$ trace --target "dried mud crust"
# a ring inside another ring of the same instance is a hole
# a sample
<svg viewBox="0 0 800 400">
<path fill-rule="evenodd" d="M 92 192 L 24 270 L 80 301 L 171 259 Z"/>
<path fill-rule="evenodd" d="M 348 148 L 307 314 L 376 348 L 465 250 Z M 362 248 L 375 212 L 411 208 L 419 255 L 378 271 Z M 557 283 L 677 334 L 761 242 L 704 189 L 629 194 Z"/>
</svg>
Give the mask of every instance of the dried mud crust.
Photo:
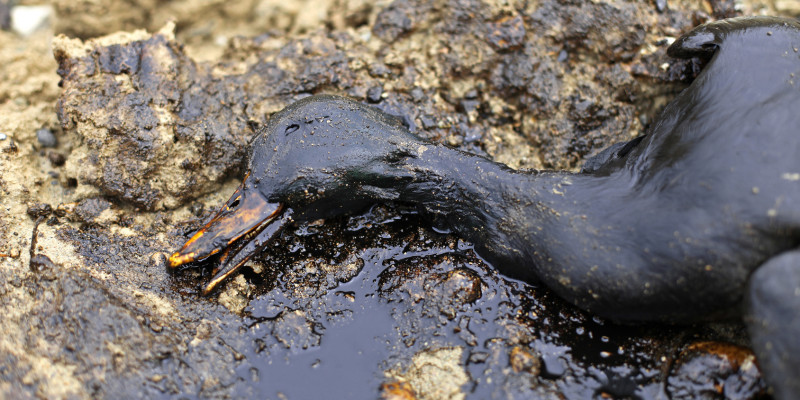
<svg viewBox="0 0 800 400">
<path fill-rule="evenodd" d="M 670 39 L 707 18 L 735 15 L 733 1 L 691 1 L 647 1 L 544 1 L 521 3 L 465 1 L 399 1 L 376 3 L 354 0 L 293 3 L 277 1 L 208 2 L 191 0 L 163 2 L 55 1 L 57 32 L 82 38 L 53 40 L 58 63 L 49 57 L 50 36 L 20 38 L 0 31 L 0 164 L 0 357 L 0 398 L 159 398 L 187 394 L 202 398 L 276 396 L 276 390 L 302 399 L 308 388 L 318 387 L 328 396 L 350 390 L 354 397 L 475 398 L 503 397 L 546 398 L 717 396 L 721 391 L 731 398 L 759 398 L 765 388 L 746 348 L 731 355 L 694 342 L 723 341 L 747 346 L 744 332 L 736 323 L 690 327 L 618 327 L 566 306 L 543 289 L 505 280 L 475 256 L 468 244 L 419 228 L 428 222 L 393 209 L 377 208 L 361 215 L 297 228 L 209 298 L 197 294 L 209 271 L 203 268 L 167 273 L 165 259 L 232 192 L 252 128 L 298 97 L 323 92 L 346 94 L 407 118 L 419 135 L 490 156 L 515 167 L 578 168 L 582 159 L 608 144 L 638 134 L 694 69 L 663 57 Z M 36 132 L 45 128 L 56 139 L 55 147 L 45 147 Z M 745 1 L 744 14 L 764 11 Z M 165 21 L 177 17 L 174 31 Z M 354 338 L 363 348 L 347 347 Z"/>
<path fill-rule="evenodd" d="M 67 161 L 66 170 L 73 173 L 80 182 L 96 186 L 105 195 L 147 210 L 166 207 L 174 208 L 186 200 L 214 189 L 209 183 L 219 181 L 238 167 L 243 157 L 248 129 L 240 108 L 244 107 L 243 92 L 228 93 L 215 87 L 216 80 L 182 53 L 180 46 L 174 41 L 171 24 L 153 36 L 140 31 L 133 34 L 122 34 L 84 43 L 62 37 L 54 41 L 54 53 L 58 62 L 63 90 L 57 109 L 63 130 L 78 133 L 80 144 Z"/>
</svg>

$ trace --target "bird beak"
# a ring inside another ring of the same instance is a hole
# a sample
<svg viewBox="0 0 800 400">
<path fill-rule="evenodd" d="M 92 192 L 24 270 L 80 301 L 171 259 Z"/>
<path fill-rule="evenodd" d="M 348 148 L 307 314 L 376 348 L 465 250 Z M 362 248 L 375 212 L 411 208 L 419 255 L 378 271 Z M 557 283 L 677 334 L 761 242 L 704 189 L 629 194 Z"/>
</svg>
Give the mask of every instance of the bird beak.
<svg viewBox="0 0 800 400">
<path fill-rule="evenodd" d="M 181 265 L 203 259 L 223 251 L 219 264 L 214 270 L 214 276 L 204 289 L 204 294 L 210 293 L 216 285 L 239 269 L 253 255 L 265 247 L 273 237 L 277 236 L 282 228 L 291 222 L 291 215 L 280 203 L 270 203 L 259 191 L 248 185 L 247 175 L 245 180 L 226 203 L 208 223 L 198 231 L 176 252 L 169 257 L 169 267 L 175 268 Z"/>
</svg>

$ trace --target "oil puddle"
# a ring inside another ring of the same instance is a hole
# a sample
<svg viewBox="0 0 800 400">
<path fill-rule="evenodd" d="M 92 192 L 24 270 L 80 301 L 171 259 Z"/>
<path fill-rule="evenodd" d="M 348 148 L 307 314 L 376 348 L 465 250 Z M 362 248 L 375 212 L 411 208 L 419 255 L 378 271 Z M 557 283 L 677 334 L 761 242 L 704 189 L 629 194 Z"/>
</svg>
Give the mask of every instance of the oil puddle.
<svg viewBox="0 0 800 400">
<path fill-rule="evenodd" d="M 596 318 L 564 303 L 546 289 L 503 277 L 476 255 L 470 245 L 452 236 L 420 228 L 424 223 L 419 215 L 379 206 L 362 215 L 306 225 L 285 234 L 259 257 L 260 273 L 243 272 L 247 280 L 255 289 L 239 323 L 226 329 L 236 350 L 233 379 L 228 381 L 231 397 L 304 399 L 309 398 L 378 398 L 387 387 L 417 398 L 447 398 L 465 394 L 467 398 L 634 398 L 639 399 L 666 398 L 678 387 L 683 394 L 688 386 L 678 370 L 682 350 L 697 340 L 725 340 L 731 336 L 705 326 L 678 327 L 653 325 L 621 326 Z M 729 371 L 726 380 L 744 376 L 756 389 L 761 378 L 749 371 L 747 376 Z M 754 390 L 736 398 L 751 398 Z M 742 334 L 734 324 L 733 337 Z"/>
<path fill-rule="evenodd" d="M 259 396 L 284 396 L 291 399 L 326 398 L 374 398 L 379 387 L 385 378 L 383 372 L 392 353 L 392 345 L 399 340 L 399 334 L 391 328 L 394 324 L 391 305 L 384 301 L 376 300 L 377 274 L 381 269 L 379 265 L 367 265 L 357 277 L 325 295 L 324 318 L 323 322 L 311 322 L 307 318 L 309 314 L 314 318 L 321 317 L 313 312 L 292 310 L 278 298 L 267 296 L 254 299 L 248 309 L 250 319 L 255 321 L 248 332 L 254 337 L 254 346 L 244 353 L 246 361 L 237 368 L 237 374 L 244 384 L 243 390 Z M 276 315 L 264 315 L 263 310 L 273 310 L 277 307 L 286 307 Z M 302 335 L 305 325 L 312 325 L 309 335 Z M 302 336 L 317 336 L 308 341 Z M 370 253 L 383 253 L 376 250 Z"/>
</svg>

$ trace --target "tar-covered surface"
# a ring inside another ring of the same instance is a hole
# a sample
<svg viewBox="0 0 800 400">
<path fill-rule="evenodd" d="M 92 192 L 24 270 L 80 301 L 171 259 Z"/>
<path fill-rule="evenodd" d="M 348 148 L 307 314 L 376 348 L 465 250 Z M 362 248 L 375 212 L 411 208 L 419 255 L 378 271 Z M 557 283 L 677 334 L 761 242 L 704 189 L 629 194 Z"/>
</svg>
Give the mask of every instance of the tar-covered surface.
<svg viewBox="0 0 800 400">
<path fill-rule="evenodd" d="M 168 27 L 157 34 L 125 34 L 94 42 L 55 41 L 58 63 L 49 58 L 51 32 L 26 39 L 1 31 L 0 176 L 0 398 L 405 398 L 684 398 L 760 398 L 765 389 L 742 328 L 736 321 L 692 326 L 618 326 L 578 311 L 542 288 L 504 278 L 475 256 L 470 244 L 430 229 L 429 220 L 403 210 L 378 207 L 335 220 L 313 222 L 290 231 L 210 296 L 199 295 L 212 269 L 208 264 L 169 273 L 166 260 L 235 189 L 251 126 L 299 97 L 318 92 L 345 94 L 407 118 L 420 136 L 490 156 L 515 167 L 578 168 L 584 158 L 609 144 L 636 136 L 696 66 L 664 57 L 669 40 L 708 18 L 735 15 L 733 2 L 658 1 L 436 2 L 432 9 L 419 2 L 322 2 L 327 14 L 317 18 L 267 2 L 240 2 L 225 8 L 188 1 L 166 5 L 162 13 L 116 2 L 56 2 L 56 30 L 85 39 L 125 29 L 161 30 L 168 14 L 178 15 L 176 40 Z M 225 46 L 199 45 L 224 35 L 230 39 Z M 274 9 L 295 17 L 264 16 L 264 9 Z M 744 11 L 776 13 L 748 3 Z"/>
<path fill-rule="evenodd" d="M 154 290 L 179 309 L 147 313 L 143 306 L 130 305 L 124 298 L 105 305 L 106 292 L 88 275 L 57 272 L 60 266 L 48 264 L 22 286 L 58 301 L 37 311 L 35 330 L 54 331 L 55 344 L 67 347 L 76 356 L 95 358 L 117 374 L 111 382 L 101 384 L 92 394 L 114 397 L 116 391 L 144 387 L 144 391 L 130 397 L 210 397 L 223 396 L 259 398 L 374 398 L 389 385 L 404 382 L 418 398 L 452 398 L 463 392 L 477 398 L 531 396 L 654 398 L 668 393 L 693 398 L 704 393 L 713 398 L 723 392 L 730 398 L 752 398 L 765 390 L 749 350 L 723 344 L 719 353 L 683 350 L 690 344 L 739 342 L 743 332 L 737 324 L 685 327 L 613 325 L 566 305 L 542 288 L 504 278 L 476 257 L 470 245 L 451 236 L 423 229 L 420 216 L 378 206 L 361 215 L 301 227 L 286 233 L 253 264 L 261 273 L 247 269 L 232 285 L 252 298 L 237 316 L 218 306 L 215 299 L 198 295 L 205 278 L 202 268 L 163 277 L 163 265 L 139 254 L 158 254 L 159 241 L 127 240 L 101 228 L 61 229 L 57 234 L 80 250 L 89 265 L 120 263 L 130 270 L 153 271 L 164 279 L 138 290 Z M 193 315 L 197 320 L 182 321 L 171 318 L 170 313 Z"/>
</svg>

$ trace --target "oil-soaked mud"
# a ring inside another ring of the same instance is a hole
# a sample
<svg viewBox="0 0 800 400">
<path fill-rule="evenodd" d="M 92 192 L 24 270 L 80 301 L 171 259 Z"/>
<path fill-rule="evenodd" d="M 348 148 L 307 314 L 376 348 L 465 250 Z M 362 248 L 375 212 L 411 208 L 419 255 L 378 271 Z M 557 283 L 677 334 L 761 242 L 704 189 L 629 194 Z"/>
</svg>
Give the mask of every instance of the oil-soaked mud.
<svg viewBox="0 0 800 400">
<path fill-rule="evenodd" d="M 572 399 L 599 396 L 657 398 L 676 388 L 685 391 L 697 379 L 681 350 L 689 343 L 711 341 L 741 341 L 741 327 L 730 325 L 720 332 L 708 327 L 679 328 L 660 326 L 620 327 L 587 315 L 561 303 L 546 290 L 504 278 L 476 257 L 470 245 L 456 238 L 419 228 L 423 221 L 418 216 L 378 206 L 365 214 L 286 232 L 258 261 L 260 273 L 246 272 L 219 297 L 245 291 L 251 299 L 239 316 L 220 311 L 214 300 L 197 295 L 205 275 L 200 271 L 182 271 L 124 296 L 116 314 L 134 314 L 126 320 L 141 319 L 135 328 L 119 329 L 125 318 L 106 328 L 109 337 L 71 337 L 84 348 L 101 347 L 111 339 L 125 342 L 122 355 L 111 355 L 112 365 L 136 363 L 151 376 L 117 376 L 116 386 L 135 386 L 139 380 L 148 386 L 147 397 L 165 397 L 179 393 L 197 393 L 203 396 L 266 397 L 284 395 L 290 398 L 329 396 L 336 398 L 373 398 L 382 384 L 405 382 L 417 398 L 453 398 L 467 392 L 476 398 L 565 396 Z M 153 275 L 163 271 L 158 263 L 136 254 L 152 254 L 160 249 L 157 241 L 130 240 L 106 233 L 102 228 L 68 229 L 56 233 L 82 250 L 89 265 L 124 264 L 114 257 L 127 260 L 126 268 Z M 738 372 L 740 362 L 720 356 L 704 373 L 734 398 L 752 398 L 764 389 L 756 369 Z M 58 287 L 56 297 L 73 296 L 69 303 L 82 305 L 76 310 L 54 303 L 63 313 L 50 312 L 68 321 L 99 306 L 92 302 L 92 284 L 80 284 L 81 290 L 71 289 L 78 279 L 58 277 L 59 285 L 40 283 L 54 279 L 39 276 L 36 287 Z M 152 289 L 176 309 L 147 310 L 139 299 L 132 308 L 124 298 L 144 296 Z M 127 271 L 107 271 L 126 280 L 138 280 Z M 78 336 L 100 328 L 77 325 Z M 184 321 L 173 317 L 187 313 L 198 320 Z M 41 329 L 60 330 L 59 324 L 46 324 Z M 457 381 L 444 393 L 442 383 Z M 148 342 L 152 348 L 137 348 Z M 102 390 L 93 394 L 112 395 Z"/>
<path fill-rule="evenodd" d="M 54 1 L 54 29 L 23 38 L 0 30 L 0 284 L 0 397 L 5 398 L 524 398 L 761 398 L 767 395 L 742 328 L 736 321 L 693 326 L 620 326 L 573 309 L 541 287 L 506 279 L 477 257 L 470 244 L 427 228 L 430 221 L 400 208 L 376 207 L 337 220 L 319 221 L 284 232 L 278 241 L 210 297 L 198 294 L 214 262 L 169 273 L 165 260 L 237 186 L 241 159 L 255 127 L 298 97 L 324 92 L 346 94 L 404 117 L 418 134 L 523 168 L 578 168 L 584 158 L 611 143 L 640 134 L 661 106 L 697 72 L 697 64 L 671 61 L 663 55 L 669 42 L 694 24 L 739 13 L 797 14 L 790 6 L 724 1 L 561 1 L 511 2 L 459 0 L 370 2 L 357 0 L 208 2 L 189 0 L 161 3 L 98 1 Z"/>
</svg>

